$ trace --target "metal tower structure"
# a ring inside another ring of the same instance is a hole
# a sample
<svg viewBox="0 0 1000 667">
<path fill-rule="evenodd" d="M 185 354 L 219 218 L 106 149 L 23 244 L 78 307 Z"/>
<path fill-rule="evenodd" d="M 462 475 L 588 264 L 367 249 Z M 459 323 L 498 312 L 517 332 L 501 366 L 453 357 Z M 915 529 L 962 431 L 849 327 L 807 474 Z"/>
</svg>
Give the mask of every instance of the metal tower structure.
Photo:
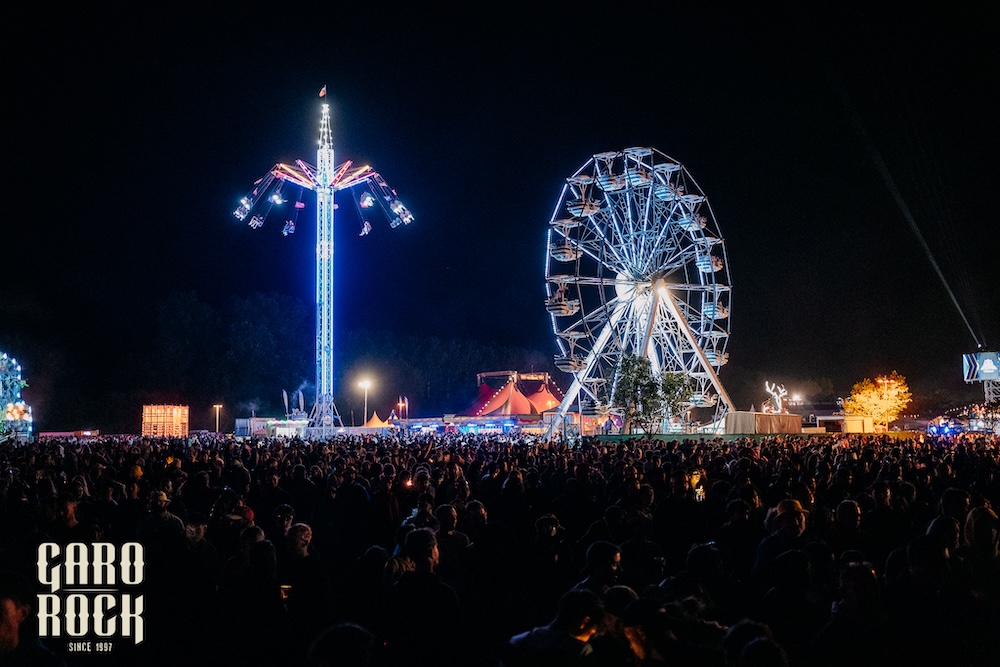
<svg viewBox="0 0 1000 667">
<path fill-rule="evenodd" d="M 242 221 L 252 214 L 248 223 L 251 228 L 260 228 L 274 207 L 281 207 L 288 202 L 283 195 L 283 186 L 290 184 L 298 187 L 298 198 L 285 221 L 283 235 L 294 233 L 298 213 L 304 206 L 301 197 L 303 191 L 310 190 L 316 192 L 316 333 L 315 350 L 316 398 L 310 413 L 310 435 L 323 437 L 344 426 L 334 400 L 334 217 L 337 208 L 334 192 L 350 190 L 357 194 L 356 204 L 364 219 L 366 209 L 380 208 L 393 228 L 413 222 L 413 216 L 379 174 L 366 164 L 356 168 L 350 160 L 336 166 L 331 130 L 329 104 L 323 102 L 316 166 L 297 159 L 294 165 L 278 163 L 256 182 L 253 191 L 241 200 L 233 216 Z M 361 236 L 368 234 L 372 228 L 368 220 L 363 220 Z M 320 92 L 321 98 L 326 96 L 326 86 Z"/>
<path fill-rule="evenodd" d="M 15 358 L 11 357 L 6 353 L 0 352 L 0 443 L 9 439 L 22 440 L 31 438 L 33 421 L 32 410 L 23 400 L 21 396 L 21 389 L 28 385 L 22 378 L 20 365 Z"/>
</svg>

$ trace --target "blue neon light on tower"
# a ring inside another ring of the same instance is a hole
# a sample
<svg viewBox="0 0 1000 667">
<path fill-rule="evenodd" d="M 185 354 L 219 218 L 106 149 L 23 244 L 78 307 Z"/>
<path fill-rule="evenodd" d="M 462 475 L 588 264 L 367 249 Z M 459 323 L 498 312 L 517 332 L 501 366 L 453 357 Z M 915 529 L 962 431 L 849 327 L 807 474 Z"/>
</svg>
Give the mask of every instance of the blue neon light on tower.
<svg viewBox="0 0 1000 667">
<path fill-rule="evenodd" d="M 316 398 L 309 416 L 311 435 L 327 435 L 330 429 L 344 425 L 334 402 L 334 214 L 337 207 L 334 200 L 335 191 L 350 190 L 356 193 L 358 209 L 364 218 L 368 210 L 377 206 L 385 214 L 393 228 L 413 222 L 413 216 L 381 176 L 368 165 L 354 167 L 351 161 L 335 166 L 330 117 L 329 104 L 323 103 L 316 167 L 297 159 L 294 165 L 278 163 L 263 177 L 256 182 L 254 190 L 241 200 L 233 216 L 242 221 L 255 210 L 248 223 L 251 228 L 261 228 L 274 207 L 281 207 L 288 202 L 282 195 L 283 186 L 288 183 L 299 187 L 298 198 L 286 218 L 283 229 L 284 236 L 294 233 L 299 212 L 304 206 L 301 199 L 302 190 L 315 190 L 317 199 L 316 290 Z M 373 229 L 368 220 L 362 220 L 362 237 Z M 320 92 L 321 98 L 326 96 L 326 86 Z"/>
</svg>

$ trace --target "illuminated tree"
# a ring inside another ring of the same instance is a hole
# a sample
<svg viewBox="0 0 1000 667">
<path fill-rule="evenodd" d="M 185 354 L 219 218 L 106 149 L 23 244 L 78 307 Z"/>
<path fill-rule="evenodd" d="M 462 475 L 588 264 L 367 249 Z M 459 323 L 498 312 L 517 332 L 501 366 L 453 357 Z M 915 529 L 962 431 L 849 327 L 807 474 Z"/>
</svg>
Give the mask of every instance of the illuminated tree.
<svg viewBox="0 0 1000 667">
<path fill-rule="evenodd" d="M 853 386 L 850 397 L 843 402 L 845 415 L 857 415 L 871 417 L 875 424 L 882 426 L 883 430 L 888 430 L 888 426 L 911 403 L 911 394 L 904 377 L 893 371 L 889 376 L 877 376 L 874 381 L 867 378 Z"/>
</svg>

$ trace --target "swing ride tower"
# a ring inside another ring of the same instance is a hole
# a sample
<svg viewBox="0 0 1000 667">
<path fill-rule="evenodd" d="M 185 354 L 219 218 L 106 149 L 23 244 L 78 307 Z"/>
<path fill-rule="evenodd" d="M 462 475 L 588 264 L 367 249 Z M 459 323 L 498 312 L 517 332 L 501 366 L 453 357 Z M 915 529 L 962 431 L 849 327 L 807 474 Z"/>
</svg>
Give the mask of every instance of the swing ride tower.
<svg viewBox="0 0 1000 667">
<path fill-rule="evenodd" d="M 323 102 L 319 140 L 315 167 L 299 159 L 294 165 L 278 163 L 256 183 L 253 191 L 241 200 L 233 215 L 241 221 L 253 213 L 248 223 L 251 228 L 260 228 L 274 207 L 281 207 L 288 202 L 283 195 L 284 185 L 295 186 L 298 191 L 298 198 L 285 222 L 283 235 L 294 233 L 298 212 L 303 208 L 302 193 L 310 190 L 316 192 L 316 280 L 315 399 L 309 415 L 309 435 L 322 437 L 330 435 L 343 424 L 334 400 L 335 361 L 334 356 L 334 244 L 335 192 L 349 191 L 358 198 L 359 210 L 379 207 L 393 228 L 413 222 L 413 216 L 379 174 L 367 165 L 356 167 L 350 160 L 335 166 L 335 154 L 332 142 L 329 104 Z M 360 235 L 365 236 L 372 228 L 366 219 Z M 319 96 L 326 97 L 325 86 Z"/>
</svg>

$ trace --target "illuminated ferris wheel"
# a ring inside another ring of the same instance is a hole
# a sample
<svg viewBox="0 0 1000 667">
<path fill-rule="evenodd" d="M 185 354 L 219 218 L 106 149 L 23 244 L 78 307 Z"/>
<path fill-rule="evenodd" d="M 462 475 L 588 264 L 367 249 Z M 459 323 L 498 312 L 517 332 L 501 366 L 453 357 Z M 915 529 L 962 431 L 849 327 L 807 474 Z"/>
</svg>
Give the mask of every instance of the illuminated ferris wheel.
<svg viewBox="0 0 1000 667">
<path fill-rule="evenodd" d="M 656 149 L 637 147 L 597 154 L 567 179 L 549 224 L 546 268 L 546 303 L 559 350 L 555 360 L 557 368 L 573 375 L 572 384 L 559 408 L 558 423 L 575 402 L 606 407 L 612 394 L 619 362 L 624 354 L 649 358 L 654 372 L 675 371 L 686 373 L 695 387 L 687 407 L 698 409 L 709 423 L 718 425 L 732 404 L 717 374 L 728 358 L 731 286 L 725 244 L 705 195 L 684 166 Z"/>
</svg>

